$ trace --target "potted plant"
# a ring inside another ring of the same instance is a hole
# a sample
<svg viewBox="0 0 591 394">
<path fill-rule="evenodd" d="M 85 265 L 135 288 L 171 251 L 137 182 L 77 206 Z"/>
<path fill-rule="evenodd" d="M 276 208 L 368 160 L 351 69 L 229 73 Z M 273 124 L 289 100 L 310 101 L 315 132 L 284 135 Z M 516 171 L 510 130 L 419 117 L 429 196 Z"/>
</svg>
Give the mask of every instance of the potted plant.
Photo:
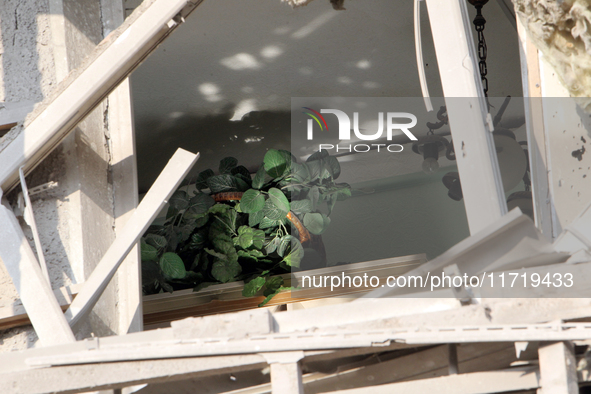
<svg viewBox="0 0 591 394">
<path fill-rule="evenodd" d="M 247 297 L 253 296 L 262 290 L 266 298 L 263 305 L 279 292 L 288 289 L 279 275 L 304 267 L 312 254 L 316 255 L 316 264 L 326 264 L 324 249 L 320 236 L 330 224 L 329 216 L 336 202 L 350 196 L 350 185 L 335 183 L 340 173 L 340 166 L 337 159 L 325 151 L 317 152 L 300 164 L 289 151 L 271 149 L 265 154 L 263 162 L 254 177 L 232 157 L 222 158 L 217 176 L 210 168 L 198 174 L 192 193 L 190 186 L 181 187 L 170 199 L 165 224 L 151 226 L 142 238 L 141 249 L 143 288 L 145 295 L 193 287 L 197 291 L 210 285 L 242 280 L 246 283 L 242 294 Z"/>
</svg>

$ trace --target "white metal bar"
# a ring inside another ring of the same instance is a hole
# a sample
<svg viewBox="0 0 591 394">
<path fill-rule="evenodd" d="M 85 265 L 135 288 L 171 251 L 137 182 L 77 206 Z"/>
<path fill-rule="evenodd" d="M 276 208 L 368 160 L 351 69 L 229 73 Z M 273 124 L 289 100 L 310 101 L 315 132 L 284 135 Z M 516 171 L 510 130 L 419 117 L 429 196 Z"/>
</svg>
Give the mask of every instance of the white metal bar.
<svg viewBox="0 0 591 394">
<path fill-rule="evenodd" d="M 33 357 L 26 360 L 29 366 L 41 366 L 123 361 L 183 357 L 294 351 L 325 350 L 360 347 L 376 347 L 387 346 L 395 342 L 411 345 L 459 343 L 494 342 L 583 340 L 591 338 L 591 323 L 571 323 L 569 324 L 538 324 L 452 327 L 413 327 L 394 330 L 329 330 L 320 332 L 260 335 L 252 335 L 245 339 L 227 337 L 199 338 L 189 338 L 161 341 L 118 343 L 114 346 L 103 343 L 97 339 L 91 351 L 75 352 L 42 357 Z"/>
<path fill-rule="evenodd" d="M 556 342 L 552 343 L 541 343 L 538 351 L 543 394 L 578 394 L 579 392 L 577 373 L 577 364 L 573 344 L 569 342 Z"/>
<path fill-rule="evenodd" d="M 5 205 L 0 205 L 0 256 L 19 294 L 21 301 L 25 308 L 37 335 L 44 346 L 62 344 L 75 341 L 75 337 L 65 318 L 49 283 L 44 277 L 38 262 L 14 214 Z"/>
<path fill-rule="evenodd" d="M 462 0 L 426 0 L 443 90 L 445 97 L 454 146 L 468 221 L 471 234 L 476 233 L 494 222 L 507 213 L 507 209 L 495 147 L 492 136 L 492 124 L 483 92 L 478 70 L 466 2 Z"/>
<path fill-rule="evenodd" d="M 70 325 L 74 325 L 78 320 L 89 312 L 97 301 L 124 259 L 146 230 L 197 160 L 200 154 L 193 154 L 179 148 L 161 173 L 135 211 L 100 261 L 69 308 L 66 312 L 66 317 Z"/>
<path fill-rule="evenodd" d="M 37 165 L 63 140 L 76 125 L 81 120 L 142 62 L 149 53 L 177 27 L 178 23 L 168 23 L 178 15 L 186 16 L 200 4 L 203 0 L 145 0 L 125 22 L 102 41 L 89 56 L 80 68 L 70 74 L 57 88 L 56 92 L 35 109 L 25 124 L 25 129 L 6 145 L 0 145 L 0 186 L 5 192 L 10 190 L 18 183 L 18 167 L 25 165 L 25 173 L 29 172 Z"/>
<path fill-rule="evenodd" d="M 24 202 L 24 219 L 31 228 L 38 258 L 41 269 L 48 283 L 51 283 L 47 265 L 44 255 L 43 247 L 40 240 L 38 231 L 30 198 L 29 191 L 27 187 L 22 165 L 19 169 L 19 174 Z"/>
</svg>

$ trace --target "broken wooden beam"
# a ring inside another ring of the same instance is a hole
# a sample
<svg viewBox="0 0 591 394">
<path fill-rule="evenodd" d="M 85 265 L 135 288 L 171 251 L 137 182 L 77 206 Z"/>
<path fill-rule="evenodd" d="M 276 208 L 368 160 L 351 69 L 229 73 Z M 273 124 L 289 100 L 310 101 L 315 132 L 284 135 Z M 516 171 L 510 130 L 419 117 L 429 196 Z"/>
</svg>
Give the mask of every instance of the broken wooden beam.
<svg viewBox="0 0 591 394">
<path fill-rule="evenodd" d="M 66 318 L 72 326 L 90 311 L 95 304 L 125 258 L 147 229 L 198 159 L 200 154 L 194 154 L 179 148 L 170 160 L 120 232 L 84 284 L 79 293 L 66 312 Z"/>
</svg>

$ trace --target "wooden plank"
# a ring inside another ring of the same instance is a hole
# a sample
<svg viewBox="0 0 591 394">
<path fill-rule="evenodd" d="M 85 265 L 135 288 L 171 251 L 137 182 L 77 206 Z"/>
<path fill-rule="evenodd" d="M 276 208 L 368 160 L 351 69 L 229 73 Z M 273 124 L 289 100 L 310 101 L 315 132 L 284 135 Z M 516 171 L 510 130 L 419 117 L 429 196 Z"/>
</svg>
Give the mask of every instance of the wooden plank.
<svg viewBox="0 0 591 394">
<path fill-rule="evenodd" d="M 145 0 L 127 20 L 99 44 L 79 68 L 70 73 L 66 79 L 59 84 L 54 93 L 33 111 L 25 123 L 23 130 L 11 140 L 0 142 L 0 186 L 5 192 L 11 190 L 18 182 L 18 168 L 23 165 L 27 174 L 43 160 L 74 128 L 91 111 L 117 86 L 178 26 L 179 22 L 197 7 L 203 0 L 189 1 L 185 0 Z M 178 16 L 177 21 L 172 20 Z"/>
<path fill-rule="evenodd" d="M 26 310 L 37 335 L 44 346 L 62 344 L 75 341 L 74 335 L 66 320 L 49 284 L 43 274 L 34 253 L 15 216 L 6 206 L 0 204 L 0 256 Z"/>
<path fill-rule="evenodd" d="M 193 316 L 203 316 L 221 313 L 236 312 L 257 307 L 265 298 L 262 294 L 254 297 L 246 298 L 242 296 L 243 281 L 211 286 L 198 292 L 193 292 L 192 289 L 177 291 L 171 294 L 165 293 L 147 296 L 143 297 L 144 321 L 146 326 L 155 325 L 159 327 L 172 321 Z M 427 261 L 424 254 L 415 255 L 344 265 L 294 273 L 293 278 L 300 282 L 302 277 L 308 275 L 348 275 L 365 274 L 381 278 L 382 283 L 390 276 L 399 276 Z M 328 297 L 348 296 L 352 299 L 371 290 L 366 288 L 339 288 L 332 291 L 325 288 L 307 288 L 294 292 L 290 291 L 278 294 L 267 305 L 271 307 L 279 305 L 302 302 L 307 300 L 324 299 Z M 282 275 L 288 286 L 292 285 L 292 278 L 290 274 Z"/>
<path fill-rule="evenodd" d="M 90 311 L 125 258 L 144 233 L 197 160 L 200 154 L 193 154 L 182 149 L 178 149 L 152 186 L 144 198 L 98 264 L 69 308 L 66 312 L 66 318 L 72 326 Z"/>
<path fill-rule="evenodd" d="M 400 394 L 432 393 L 445 394 L 483 394 L 535 389 L 540 386 L 540 378 L 535 367 L 528 367 L 492 372 L 481 372 L 448 376 L 430 379 L 423 379 L 419 380 L 346 390 L 325 392 L 327 394 L 389 394 L 393 393 Z"/>
</svg>

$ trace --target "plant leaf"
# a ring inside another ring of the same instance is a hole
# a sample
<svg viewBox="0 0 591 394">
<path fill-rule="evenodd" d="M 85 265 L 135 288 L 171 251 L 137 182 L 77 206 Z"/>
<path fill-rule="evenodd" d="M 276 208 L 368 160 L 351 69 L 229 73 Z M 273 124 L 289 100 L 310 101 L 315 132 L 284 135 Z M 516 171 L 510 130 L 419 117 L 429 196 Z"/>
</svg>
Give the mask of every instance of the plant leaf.
<svg viewBox="0 0 591 394">
<path fill-rule="evenodd" d="M 268 295 L 262 303 L 258 305 L 258 307 L 262 307 L 266 305 L 274 296 L 283 291 L 291 290 L 295 290 L 294 289 L 293 287 L 283 287 L 283 286 L 279 288 L 274 292 Z"/>
<path fill-rule="evenodd" d="M 277 253 L 282 257 L 283 257 L 286 250 L 289 250 L 292 241 L 297 238 L 290 235 L 286 235 L 281 238 L 277 248 Z"/>
<path fill-rule="evenodd" d="M 213 239 L 212 243 L 216 251 L 224 254 L 229 260 L 236 259 L 236 250 L 231 239 L 227 236 L 220 236 L 220 237 Z"/>
<path fill-rule="evenodd" d="M 186 209 L 189 205 L 189 195 L 184 191 L 179 191 L 181 190 L 174 192 L 173 194 L 168 201 L 169 205 L 174 208 L 178 210 L 182 210 Z"/>
<path fill-rule="evenodd" d="M 283 176 L 289 166 L 290 161 L 287 160 L 284 154 L 279 151 L 274 149 L 269 149 L 264 157 L 264 167 L 266 172 L 269 176 L 273 178 L 277 178 Z"/>
<path fill-rule="evenodd" d="M 163 276 L 160 268 L 156 261 L 142 261 L 141 266 L 142 282 L 143 286 L 147 286 L 154 283 L 158 283 L 158 279 Z"/>
<path fill-rule="evenodd" d="M 251 175 L 249 170 L 245 167 L 241 165 L 232 169 L 231 172 L 232 175 L 236 175 L 240 174 L 241 176 L 242 177 L 246 179 L 251 180 Z"/>
<path fill-rule="evenodd" d="M 293 212 L 297 214 L 307 213 L 312 211 L 312 203 L 309 199 L 305 199 L 301 200 L 291 201 L 290 207 Z"/>
<path fill-rule="evenodd" d="M 335 180 L 339 177 L 341 172 L 341 168 L 340 163 L 339 163 L 337 158 L 333 156 L 328 156 L 326 159 L 326 163 L 328 167 L 331 174 L 333 180 Z"/>
<path fill-rule="evenodd" d="M 306 213 L 304 216 L 303 225 L 313 234 L 318 235 L 323 233 L 327 228 L 330 223 L 330 219 L 326 216 L 320 213 Z"/>
<path fill-rule="evenodd" d="M 209 188 L 212 193 L 216 193 L 232 191 L 237 191 L 238 189 L 237 181 L 235 177 L 228 174 L 218 175 L 208 178 L 207 183 Z"/>
<path fill-rule="evenodd" d="M 204 248 L 204 251 L 209 254 L 215 257 L 222 259 L 226 259 L 227 257 L 225 254 L 217 252 L 214 250 L 208 248 Z"/>
<path fill-rule="evenodd" d="M 157 249 L 153 246 L 142 242 L 140 246 L 141 248 L 141 260 L 144 261 L 156 261 L 158 258 L 158 253 Z"/>
<path fill-rule="evenodd" d="M 231 174 L 232 169 L 236 167 L 238 162 L 236 158 L 232 157 L 226 157 L 220 161 L 219 170 L 220 174 Z"/>
<path fill-rule="evenodd" d="M 336 185 L 340 188 L 339 189 L 337 193 L 337 200 L 339 201 L 343 201 L 347 199 L 347 198 L 351 196 L 351 189 L 349 185 L 345 183 L 340 183 Z"/>
<path fill-rule="evenodd" d="M 252 188 L 257 189 L 261 189 L 265 182 L 266 174 L 264 163 L 262 163 L 254 177 L 252 183 Z"/>
<path fill-rule="evenodd" d="M 205 235 L 200 232 L 196 232 L 198 233 L 194 233 L 191 237 L 191 241 L 189 245 L 190 248 L 195 249 L 200 249 L 205 244 L 206 240 L 207 240 Z"/>
<path fill-rule="evenodd" d="M 235 238 L 237 241 L 238 245 L 244 249 L 248 249 L 253 243 L 253 229 L 247 226 L 241 226 L 239 229 L 239 236 Z"/>
<path fill-rule="evenodd" d="M 199 193 L 190 199 L 189 204 L 189 209 L 193 215 L 198 215 L 206 213 L 210 207 L 211 207 L 215 204 L 215 200 L 209 195 L 204 193 Z M 185 217 L 187 214 L 185 212 Z"/>
<path fill-rule="evenodd" d="M 264 217 L 264 213 L 263 210 L 261 210 L 254 213 L 249 214 L 249 226 L 253 227 L 257 225 L 262 221 Z"/>
<path fill-rule="evenodd" d="M 264 244 L 265 236 L 265 232 L 261 230 L 253 229 L 253 246 L 258 249 L 262 249 Z"/>
<path fill-rule="evenodd" d="M 232 208 L 229 205 L 220 203 L 218 204 L 216 204 L 209 208 L 208 212 L 212 214 L 222 214 Z"/>
<path fill-rule="evenodd" d="M 208 169 L 201 172 L 200 172 L 196 180 L 196 184 L 195 184 L 198 190 L 206 189 L 209 187 L 207 181 L 210 177 L 214 176 L 214 172 L 210 169 Z"/>
<path fill-rule="evenodd" d="M 164 236 L 156 234 L 147 234 L 145 238 L 145 242 L 149 245 L 150 245 L 161 251 L 162 250 L 167 246 L 167 240 Z"/>
<path fill-rule="evenodd" d="M 269 193 L 269 200 L 282 212 L 283 212 L 286 216 L 290 209 L 290 205 L 288 200 L 284 193 L 280 190 L 276 188 L 271 188 L 268 193 Z"/>
<path fill-rule="evenodd" d="M 243 175 L 239 174 L 235 175 L 233 175 L 235 184 L 238 191 L 245 191 L 251 188 L 251 183 L 250 179 L 244 179 Z"/>
<path fill-rule="evenodd" d="M 254 213 L 259 211 L 264 208 L 265 202 L 265 197 L 259 190 L 253 189 L 248 189 L 243 195 L 240 201 L 240 206 L 242 211 L 249 214 Z"/>
<path fill-rule="evenodd" d="M 328 214 L 326 215 L 330 215 L 336 203 L 338 196 L 339 195 L 335 193 L 328 196 L 327 197 L 327 202 Z"/>
<path fill-rule="evenodd" d="M 240 265 L 237 261 L 226 259 L 228 258 L 216 258 L 216 260 L 212 266 L 212 276 L 217 280 L 223 283 L 226 283 L 232 280 L 241 273 L 242 269 Z"/>
<path fill-rule="evenodd" d="M 292 163 L 291 176 L 293 177 L 292 182 L 301 183 L 309 181 L 310 177 L 310 173 L 307 164 Z"/>
<path fill-rule="evenodd" d="M 304 250 L 299 240 L 294 237 L 291 242 L 291 248 L 288 255 L 284 257 L 283 262 L 285 262 L 288 266 L 298 268 L 302 259 L 304 255 Z"/>
<path fill-rule="evenodd" d="M 310 189 L 308 193 L 308 198 L 311 202 L 312 206 L 312 210 L 316 210 L 320 194 L 319 187 L 315 186 L 311 188 Z"/>
<path fill-rule="evenodd" d="M 275 252 L 280 243 L 281 239 L 278 237 L 276 237 L 271 240 L 265 245 L 265 252 L 268 254 Z"/>
<path fill-rule="evenodd" d="M 251 297 L 255 295 L 265 284 L 265 278 L 261 276 L 259 276 L 246 283 L 243 289 L 242 294 L 244 297 Z"/>
<path fill-rule="evenodd" d="M 259 224 L 259 228 L 261 229 L 265 229 L 277 227 L 283 221 L 276 219 L 271 219 L 265 216 L 265 218 L 264 216 Z"/>
<path fill-rule="evenodd" d="M 288 213 L 279 208 L 273 203 L 271 199 L 267 199 L 265 203 L 264 207 L 262 211 L 263 212 L 265 217 L 271 220 L 278 220 L 284 217 L 286 217 L 287 214 Z"/>
<path fill-rule="evenodd" d="M 183 279 L 186 275 L 186 270 L 183 262 L 181 258 L 176 253 L 168 252 L 163 254 L 160 260 L 160 266 L 165 275 L 173 279 Z"/>
<path fill-rule="evenodd" d="M 274 276 L 272 277 L 268 277 L 266 280 L 265 285 L 266 289 L 264 295 L 267 295 L 279 289 L 284 283 L 284 279 L 280 276 Z"/>
</svg>

